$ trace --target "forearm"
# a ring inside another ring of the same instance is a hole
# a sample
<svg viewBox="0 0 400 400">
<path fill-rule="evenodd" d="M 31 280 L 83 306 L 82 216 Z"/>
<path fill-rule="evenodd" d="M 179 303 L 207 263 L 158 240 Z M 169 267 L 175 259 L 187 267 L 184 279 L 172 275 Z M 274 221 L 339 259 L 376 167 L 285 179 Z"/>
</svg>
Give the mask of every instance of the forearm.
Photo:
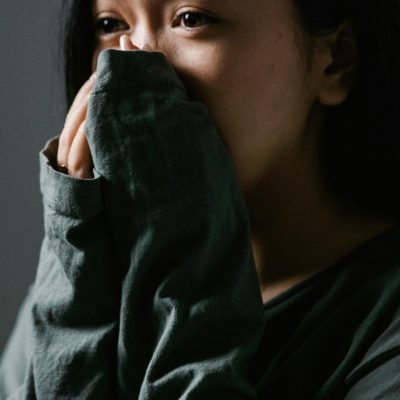
<svg viewBox="0 0 400 400">
<path fill-rule="evenodd" d="M 40 155 L 40 181 L 43 198 L 45 235 L 42 245 L 34 290 L 32 310 L 34 342 L 31 377 L 31 390 L 35 389 L 35 398 L 42 399 L 69 398 L 76 397 L 80 399 L 110 399 L 116 391 L 116 347 L 118 331 L 120 296 L 120 279 L 109 241 L 100 189 L 101 179 L 99 175 L 90 180 L 81 180 L 57 172 L 49 164 L 43 151 Z"/>
<path fill-rule="evenodd" d="M 133 397 L 143 399 L 213 398 L 224 399 L 255 398 L 255 389 L 250 385 L 247 375 L 247 365 L 256 351 L 263 330 L 263 308 L 251 248 L 247 216 L 229 155 L 203 104 L 189 101 L 183 87 L 160 53 L 126 52 L 107 50 L 101 54 L 97 70 L 97 81 L 89 107 L 86 129 L 95 167 L 104 178 L 103 195 L 108 225 L 124 276 L 122 295 L 119 346 L 119 385 L 121 398 Z"/>
</svg>

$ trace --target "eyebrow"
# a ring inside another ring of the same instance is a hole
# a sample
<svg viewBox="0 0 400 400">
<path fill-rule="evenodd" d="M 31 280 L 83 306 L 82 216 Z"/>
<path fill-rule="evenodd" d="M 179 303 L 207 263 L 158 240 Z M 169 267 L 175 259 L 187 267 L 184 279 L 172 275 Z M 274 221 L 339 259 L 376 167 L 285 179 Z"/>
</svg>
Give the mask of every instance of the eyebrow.
<svg viewBox="0 0 400 400">
<path fill-rule="evenodd" d="M 127 3 L 133 1 L 131 0 L 93 0 L 92 3 L 93 7 L 94 7 L 99 4 L 105 3 L 111 5 L 118 3 Z"/>
<path fill-rule="evenodd" d="M 97 8 L 101 5 L 112 6 L 112 5 L 116 6 L 125 7 L 130 4 L 134 6 L 135 0 L 92 0 L 92 12 L 94 15 L 97 11 Z M 145 0 L 154 5 L 158 5 L 160 6 L 175 2 L 176 0 Z M 218 6 L 225 7 L 229 4 L 229 8 L 235 5 L 236 1 L 232 2 L 231 0 L 217 0 Z M 211 3 L 215 5 L 216 1 L 214 0 L 195 0 L 200 3 L 204 3 L 205 6 Z"/>
<path fill-rule="evenodd" d="M 93 6 L 94 6 L 99 3 L 103 2 L 108 3 L 128 3 L 132 1 L 133 0 L 93 0 Z M 153 3 L 169 3 L 175 0 L 147 0 Z M 225 3 L 231 0 L 218 0 L 219 3 Z M 201 2 L 207 1 L 211 1 L 209 0 L 197 0 Z"/>
</svg>

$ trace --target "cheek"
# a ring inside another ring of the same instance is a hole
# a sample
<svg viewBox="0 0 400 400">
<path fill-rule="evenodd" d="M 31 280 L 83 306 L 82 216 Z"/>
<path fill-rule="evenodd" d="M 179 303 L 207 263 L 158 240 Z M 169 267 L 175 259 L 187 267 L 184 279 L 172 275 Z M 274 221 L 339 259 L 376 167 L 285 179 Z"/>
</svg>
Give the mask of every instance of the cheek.
<svg viewBox="0 0 400 400">
<path fill-rule="evenodd" d="M 250 51 L 237 56 L 237 52 L 208 51 L 191 57 L 191 61 L 186 62 L 187 67 L 178 68 L 180 75 L 192 97 L 205 103 L 217 124 L 224 139 L 230 144 L 239 141 L 249 140 L 253 137 L 258 137 L 261 132 L 275 131 L 289 120 L 291 114 L 304 102 L 305 89 L 304 79 L 295 63 L 295 59 L 288 56 L 275 56 L 278 52 L 271 49 L 263 54 L 261 48 L 260 51 Z M 274 56 L 268 56 L 271 51 Z"/>
<path fill-rule="evenodd" d="M 252 44 L 252 46 L 236 41 L 234 46 L 216 42 L 200 46 L 177 44 L 171 41 L 163 43 L 162 50 L 181 78 L 193 100 L 200 100 L 206 105 L 217 127 L 219 132 L 231 155 L 242 185 L 245 186 L 257 180 L 260 174 L 267 168 L 269 160 L 288 148 L 299 135 L 299 131 L 307 112 L 308 102 L 305 96 L 306 83 L 299 67 L 297 51 L 281 38 L 277 38 L 269 43 Z M 94 56 L 93 64 L 95 69 L 98 53 L 103 49 L 98 49 Z"/>
<path fill-rule="evenodd" d="M 186 60 L 180 60 L 181 66 L 179 72 L 192 97 L 205 103 L 233 159 L 242 187 L 253 185 L 269 167 L 273 159 L 278 157 L 290 148 L 294 148 L 299 140 L 308 115 L 310 104 L 305 77 L 298 63 L 297 50 L 291 49 L 288 44 L 278 44 L 275 46 L 254 46 L 246 52 L 242 50 L 239 57 L 237 51 L 223 51 L 211 48 L 203 52 L 199 50 Z M 285 54 L 281 50 L 286 46 L 288 50 Z"/>
</svg>

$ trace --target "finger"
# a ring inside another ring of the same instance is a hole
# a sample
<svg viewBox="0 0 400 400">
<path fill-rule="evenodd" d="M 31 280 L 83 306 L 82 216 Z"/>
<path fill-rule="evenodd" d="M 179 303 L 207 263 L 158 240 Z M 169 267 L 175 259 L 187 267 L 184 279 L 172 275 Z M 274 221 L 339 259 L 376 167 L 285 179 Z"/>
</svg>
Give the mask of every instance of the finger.
<svg viewBox="0 0 400 400">
<path fill-rule="evenodd" d="M 85 118 L 87 113 L 88 101 L 90 97 L 95 75 L 92 75 L 90 79 L 85 83 L 76 97 L 74 103 L 69 112 L 67 117 L 61 134 L 59 140 L 57 155 L 57 163 L 68 166 L 67 161 L 70 148 L 81 123 Z"/>
<path fill-rule="evenodd" d="M 83 103 L 80 108 L 73 113 L 70 118 L 66 123 L 62 131 L 59 141 L 57 155 L 57 163 L 60 165 L 64 165 L 68 167 L 68 155 L 70 151 L 71 146 L 80 126 L 85 119 L 87 112 L 87 103 Z"/>
<path fill-rule="evenodd" d="M 89 78 L 82 86 L 76 95 L 68 113 L 66 119 L 68 119 L 69 118 L 71 114 L 73 114 L 75 109 L 83 102 L 88 94 L 91 93 L 96 76 L 96 71 L 92 73 L 92 74 Z"/>
<path fill-rule="evenodd" d="M 130 50 L 138 50 L 139 48 L 133 44 L 130 38 L 127 34 L 123 34 L 120 38 L 120 45 L 121 49 L 125 51 Z"/>
<path fill-rule="evenodd" d="M 83 179 L 88 179 L 93 178 L 92 167 L 93 164 L 90 150 L 87 139 L 86 134 L 84 127 L 85 121 L 83 121 L 79 127 L 78 131 L 72 143 L 68 157 L 68 169 L 69 175 L 77 177 Z"/>
</svg>

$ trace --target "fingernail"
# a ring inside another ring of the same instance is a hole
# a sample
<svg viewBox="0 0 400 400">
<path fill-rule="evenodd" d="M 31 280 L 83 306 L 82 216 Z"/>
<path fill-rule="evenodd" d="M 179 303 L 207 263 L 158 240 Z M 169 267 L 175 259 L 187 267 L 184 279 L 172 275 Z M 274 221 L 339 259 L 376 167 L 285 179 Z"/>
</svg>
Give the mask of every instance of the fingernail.
<svg viewBox="0 0 400 400">
<path fill-rule="evenodd" d="M 130 48 L 129 41 L 130 43 L 130 38 L 125 34 L 120 37 L 120 45 L 121 49 L 125 51 L 129 49 Z"/>
<path fill-rule="evenodd" d="M 121 35 L 119 41 L 120 47 L 122 50 L 126 50 L 124 35 Z"/>
</svg>

